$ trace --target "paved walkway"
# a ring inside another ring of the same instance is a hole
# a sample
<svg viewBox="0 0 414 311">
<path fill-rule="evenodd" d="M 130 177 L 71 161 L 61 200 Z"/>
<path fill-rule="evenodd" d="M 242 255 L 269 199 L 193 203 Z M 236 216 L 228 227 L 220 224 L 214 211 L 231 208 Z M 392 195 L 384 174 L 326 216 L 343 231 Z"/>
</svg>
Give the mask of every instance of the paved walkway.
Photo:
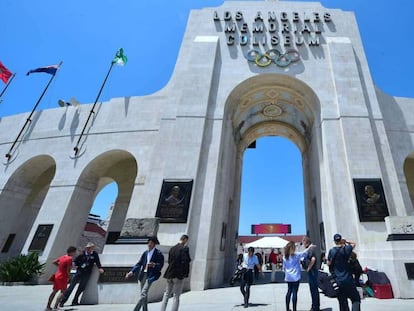
<svg viewBox="0 0 414 311">
<path fill-rule="evenodd" d="M 287 288 L 286 284 L 265 284 L 263 285 L 253 285 L 251 291 L 251 304 L 248 309 L 244 309 L 241 304 L 242 298 L 238 287 L 233 287 L 214 289 L 202 291 L 194 291 L 185 293 L 181 296 L 180 311 L 235 311 L 239 310 L 262 311 L 284 311 L 284 297 Z M 46 302 L 51 290 L 51 285 L 37 285 L 35 286 L 0 286 L 0 310 L 5 311 L 40 311 L 45 309 Z M 407 311 L 414 310 L 414 299 L 386 299 L 366 298 L 362 300 L 361 310 L 366 311 Z M 61 310 L 80 311 L 98 310 L 105 311 L 132 311 L 135 306 L 131 304 L 102 304 L 98 305 L 84 305 L 73 307 L 68 306 Z M 311 305 L 309 289 L 307 284 L 301 283 L 300 285 L 298 303 L 298 311 L 305 311 L 309 310 Z M 321 308 L 325 311 L 338 311 L 338 304 L 336 299 L 329 298 L 321 294 Z M 160 302 L 149 304 L 149 311 L 160 311 Z"/>
</svg>

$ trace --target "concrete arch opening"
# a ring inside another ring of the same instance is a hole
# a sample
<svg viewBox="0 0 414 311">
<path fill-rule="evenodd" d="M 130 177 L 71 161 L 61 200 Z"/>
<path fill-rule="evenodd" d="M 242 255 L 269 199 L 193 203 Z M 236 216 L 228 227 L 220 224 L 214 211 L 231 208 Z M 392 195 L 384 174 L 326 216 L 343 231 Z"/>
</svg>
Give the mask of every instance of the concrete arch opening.
<svg viewBox="0 0 414 311">
<path fill-rule="evenodd" d="M 237 235 L 240 213 L 241 182 L 243 163 L 243 155 L 247 147 L 258 138 L 269 136 L 279 136 L 284 137 L 293 142 L 298 148 L 302 156 L 305 212 L 307 231 L 315 242 L 320 246 L 322 238 L 319 228 L 322 221 L 322 212 L 320 207 L 321 183 L 319 163 L 322 159 L 320 127 L 320 106 L 319 101 L 312 89 L 303 82 L 295 78 L 281 74 L 264 74 L 247 79 L 234 88 L 226 101 L 223 142 L 227 146 L 223 149 L 222 160 L 228 173 L 222 175 L 222 182 L 230 186 L 227 201 L 227 209 L 223 216 L 223 220 L 229 237 Z M 224 273 L 226 277 L 232 272 L 235 255 L 234 239 L 229 238 L 224 251 L 226 260 Z"/>
<path fill-rule="evenodd" d="M 95 246 L 94 250 L 99 254 L 103 252 L 104 245 L 108 239 L 107 226 L 115 206 L 113 206 L 118 195 L 118 183 L 111 178 L 103 178 L 105 182 L 103 186 L 97 188 L 101 189 L 97 193 L 94 200 L 85 229 L 80 239 L 76 244 L 77 246 L 85 245 L 89 242 L 92 242 Z"/>
<path fill-rule="evenodd" d="M 302 156 L 298 148 L 292 141 L 281 136 L 266 136 L 256 140 L 255 145 L 246 149 L 243 155 L 242 181 L 239 232 L 240 236 L 253 234 L 251 231 L 251 224 L 277 223 L 291 224 L 291 235 L 306 234 L 304 204 Z M 238 244 L 238 251 L 240 254 L 241 248 Z"/>
<path fill-rule="evenodd" d="M 118 187 L 118 195 L 115 200 L 108 226 L 107 233 L 114 232 L 120 232 L 124 223 L 126 215 L 131 198 L 135 180 L 137 175 L 138 169 L 137 163 L 134 157 L 129 152 L 122 150 L 110 150 L 94 158 L 83 170 L 79 177 L 64 215 L 52 248 L 52 257 L 64 252 L 64 248 L 79 241 L 95 199 L 98 194 L 104 187 L 110 183 L 115 182 Z"/>
<path fill-rule="evenodd" d="M 54 159 L 47 155 L 39 155 L 28 160 L 15 170 L 0 193 L 0 212 L 2 216 L 0 220 L 0 260 L 20 255 L 22 251 L 34 222 L 39 212 L 56 172 L 56 164 Z"/>
</svg>

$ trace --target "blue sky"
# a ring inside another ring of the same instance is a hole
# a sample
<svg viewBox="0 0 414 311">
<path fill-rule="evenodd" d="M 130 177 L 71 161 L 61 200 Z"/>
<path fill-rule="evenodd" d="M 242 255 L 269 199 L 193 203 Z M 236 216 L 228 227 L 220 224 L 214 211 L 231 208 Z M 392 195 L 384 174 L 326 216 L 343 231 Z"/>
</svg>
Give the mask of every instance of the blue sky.
<svg viewBox="0 0 414 311">
<path fill-rule="evenodd" d="M 145 95 L 153 93 L 165 86 L 171 77 L 180 47 L 190 9 L 221 5 L 221 0 L 125 0 L 121 2 L 112 0 L 88 1 L 75 0 L 69 1 L 37 0 L 1 0 L 0 5 L 3 26 L 0 39 L 0 61 L 17 75 L 4 96 L 0 108 L 0 118 L 10 115 L 30 112 L 50 76 L 43 74 L 25 75 L 27 70 L 64 61 L 62 67 L 37 110 L 56 108 L 58 99 L 68 100 L 72 95 L 82 103 L 93 103 L 111 61 L 117 49 L 123 47 L 128 58 L 128 65 L 114 69 L 100 98 L 103 102 L 115 97 Z M 250 224 L 271 222 L 291 223 L 294 235 L 305 233 L 301 158 L 294 144 L 282 138 L 265 138 L 258 141 L 257 149 L 246 151 L 244 161 L 240 234 L 250 234 Z M 414 64 L 411 53 L 414 45 L 410 23 L 414 6 L 413 0 L 375 1 L 349 0 L 327 0 L 320 2 L 326 7 L 354 11 L 356 15 L 373 79 L 377 86 L 390 95 L 414 98 L 413 78 Z M 116 191 L 113 187 L 98 196 L 95 212 L 101 213 L 102 207 L 106 208 L 114 198 Z M 21 114 L 24 119 L 28 114 Z"/>
</svg>

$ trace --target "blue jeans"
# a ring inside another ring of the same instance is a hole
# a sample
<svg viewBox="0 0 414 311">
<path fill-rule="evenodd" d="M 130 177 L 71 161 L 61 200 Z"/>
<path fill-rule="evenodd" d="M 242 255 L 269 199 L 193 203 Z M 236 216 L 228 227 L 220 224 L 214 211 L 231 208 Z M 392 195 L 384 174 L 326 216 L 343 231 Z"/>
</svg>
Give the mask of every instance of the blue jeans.
<svg viewBox="0 0 414 311">
<path fill-rule="evenodd" d="M 297 309 L 297 294 L 299 287 L 299 281 L 295 281 L 297 282 L 287 282 L 288 286 L 288 291 L 286 295 L 286 310 L 289 310 L 289 306 L 291 297 L 292 297 L 293 309 L 293 311 L 296 311 Z"/>
<path fill-rule="evenodd" d="M 312 301 L 312 310 L 315 311 L 319 311 L 320 309 L 320 300 L 318 286 L 318 270 L 316 269 L 311 269 L 308 273 L 308 280 Z"/>
</svg>

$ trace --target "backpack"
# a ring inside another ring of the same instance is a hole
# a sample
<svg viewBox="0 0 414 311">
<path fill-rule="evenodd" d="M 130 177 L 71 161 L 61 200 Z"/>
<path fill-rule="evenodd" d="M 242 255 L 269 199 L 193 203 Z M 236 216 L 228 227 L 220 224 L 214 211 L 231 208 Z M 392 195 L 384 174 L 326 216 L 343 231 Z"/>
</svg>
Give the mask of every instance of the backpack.
<svg viewBox="0 0 414 311">
<path fill-rule="evenodd" d="M 351 273 L 355 275 L 359 275 L 363 273 L 363 270 L 358 260 L 359 259 L 356 259 L 350 258 L 348 262 L 349 264 Z"/>
</svg>

